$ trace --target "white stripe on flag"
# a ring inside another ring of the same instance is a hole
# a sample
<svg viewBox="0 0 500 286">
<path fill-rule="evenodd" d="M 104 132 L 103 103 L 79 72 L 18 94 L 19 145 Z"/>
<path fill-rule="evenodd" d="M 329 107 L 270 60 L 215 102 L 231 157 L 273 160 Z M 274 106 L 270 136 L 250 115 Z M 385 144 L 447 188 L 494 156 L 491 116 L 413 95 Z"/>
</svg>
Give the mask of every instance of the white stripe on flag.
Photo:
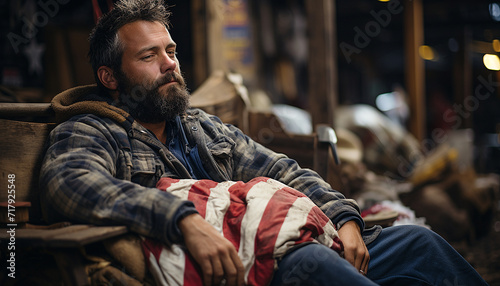
<svg viewBox="0 0 500 286">
<path fill-rule="evenodd" d="M 216 187 L 210 189 L 210 195 L 207 202 L 206 209 L 205 220 L 213 226 L 222 234 L 223 228 L 224 217 L 229 207 L 230 203 L 230 195 L 228 189 L 237 182 L 227 181 L 219 183 Z"/>
<path fill-rule="evenodd" d="M 312 203 L 308 198 L 303 197 L 299 197 L 291 206 L 283 223 L 277 238 L 274 248 L 274 257 L 280 256 L 284 255 L 287 250 L 294 245 L 296 240 L 300 237 L 300 229 L 306 224 L 308 217 L 309 212 L 310 212 L 314 205 Z"/>
<path fill-rule="evenodd" d="M 265 182 L 260 182 L 256 184 L 248 191 L 246 199 L 247 203 L 247 209 L 241 223 L 241 237 L 240 242 L 239 255 L 245 268 L 245 277 L 248 277 L 249 272 L 255 261 L 255 239 L 259 225 L 262 219 L 262 217 L 270 200 L 275 193 L 284 186 L 280 183 L 276 184 L 269 183 L 274 180 L 269 180 Z"/>
<path fill-rule="evenodd" d="M 338 237 L 338 234 L 331 220 L 329 220 L 325 226 L 323 226 L 324 233 L 318 236 L 317 238 L 318 242 L 327 246 L 330 247 L 332 246 L 334 242 L 333 239 L 334 237 Z"/>
<path fill-rule="evenodd" d="M 197 182 L 196 180 L 191 180 L 185 179 L 172 184 L 171 185 L 170 187 L 166 189 L 166 191 L 173 194 L 183 200 L 188 200 L 188 198 L 189 192 L 193 184 Z"/>
<path fill-rule="evenodd" d="M 162 271 L 152 271 L 153 274 L 156 274 L 161 277 L 156 277 L 156 280 L 159 285 L 183 285 L 184 283 L 185 261 L 186 257 L 184 252 L 180 246 L 174 244 L 171 249 L 164 246 L 159 259 L 159 266 L 156 265 L 157 261 L 155 259 L 154 263 L 150 260 L 152 265 L 156 268 L 161 267 Z"/>
</svg>

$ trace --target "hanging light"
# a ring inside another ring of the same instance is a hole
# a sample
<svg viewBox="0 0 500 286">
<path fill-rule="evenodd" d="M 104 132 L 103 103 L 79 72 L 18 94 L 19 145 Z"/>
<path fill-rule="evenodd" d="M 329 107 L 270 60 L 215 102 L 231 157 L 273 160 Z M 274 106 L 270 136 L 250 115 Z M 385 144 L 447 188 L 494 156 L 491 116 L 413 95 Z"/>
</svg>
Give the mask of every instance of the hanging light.
<svg viewBox="0 0 500 286">
<path fill-rule="evenodd" d="M 495 39 L 492 41 L 492 45 L 495 52 L 500 52 L 500 40 L 496 39 Z"/>
<path fill-rule="evenodd" d="M 436 59 L 436 55 L 432 47 L 425 45 L 423 45 L 419 47 L 419 56 L 425 60 L 434 60 Z"/>
<path fill-rule="evenodd" d="M 494 21 L 500 21 L 500 5 L 496 3 L 492 3 L 490 4 L 489 5 L 489 9 L 490 15 Z"/>
<path fill-rule="evenodd" d="M 497 55 L 491 54 L 485 54 L 483 57 L 483 62 L 486 68 L 487 68 L 490 70 L 499 71 L 500 69 L 500 59 Z"/>
</svg>

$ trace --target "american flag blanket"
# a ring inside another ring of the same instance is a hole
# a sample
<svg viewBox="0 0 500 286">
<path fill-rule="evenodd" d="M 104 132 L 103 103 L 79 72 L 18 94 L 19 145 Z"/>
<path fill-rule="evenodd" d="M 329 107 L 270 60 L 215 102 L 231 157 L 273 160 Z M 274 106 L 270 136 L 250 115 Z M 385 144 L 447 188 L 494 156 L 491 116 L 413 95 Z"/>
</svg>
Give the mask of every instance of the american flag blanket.
<svg viewBox="0 0 500 286">
<path fill-rule="evenodd" d="M 169 192 L 183 199 L 192 201 L 200 214 L 235 246 L 245 268 L 245 285 L 267 285 L 271 281 L 277 260 L 298 244 L 312 242 L 321 243 L 339 252 L 342 251 L 342 245 L 333 224 L 311 200 L 303 194 L 273 179 L 260 177 L 246 183 L 242 182 L 227 181 L 219 183 L 209 180 L 176 179 L 162 178 L 156 186 L 161 190 Z M 181 245 L 167 246 L 155 240 L 145 238 L 142 243 L 143 249 L 149 269 L 155 278 L 158 285 L 203 285 L 201 271 L 194 260 Z"/>
</svg>

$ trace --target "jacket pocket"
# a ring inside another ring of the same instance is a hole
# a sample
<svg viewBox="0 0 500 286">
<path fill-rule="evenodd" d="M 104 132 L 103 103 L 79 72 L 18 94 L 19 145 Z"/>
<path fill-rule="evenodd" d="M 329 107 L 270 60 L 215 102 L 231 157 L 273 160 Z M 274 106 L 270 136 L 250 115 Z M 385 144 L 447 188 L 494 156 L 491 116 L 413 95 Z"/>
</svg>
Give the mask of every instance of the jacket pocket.
<svg viewBox="0 0 500 286">
<path fill-rule="evenodd" d="M 154 154 L 148 153 L 132 153 L 131 181 L 148 187 L 154 187 L 157 181 L 161 175 L 160 165 L 159 160 L 156 159 Z"/>
<path fill-rule="evenodd" d="M 216 169 L 219 176 L 218 180 L 225 179 L 223 180 L 228 180 L 232 178 L 232 172 L 233 168 L 232 157 L 234 151 L 235 145 L 234 141 L 228 138 L 230 140 L 223 140 L 213 141 L 207 144 L 207 148 L 213 159 L 213 163 L 217 165 Z"/>
<path fill-rule="evenodd" d="M 229 138 L 225 140 L 223 140 L 213 141 L 207 144 L 207 147 L 210 152 L 215 158 L 226 159 L 230 157 L 231 157 L 235 143 L 231 140 Z"/>
</svg>

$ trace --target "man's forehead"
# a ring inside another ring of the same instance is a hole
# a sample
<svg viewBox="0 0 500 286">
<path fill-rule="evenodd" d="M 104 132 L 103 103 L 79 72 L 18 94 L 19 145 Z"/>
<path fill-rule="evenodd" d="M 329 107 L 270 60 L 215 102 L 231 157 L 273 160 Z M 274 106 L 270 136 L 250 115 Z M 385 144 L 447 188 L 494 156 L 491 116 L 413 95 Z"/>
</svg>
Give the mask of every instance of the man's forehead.
<svg viewBox="0 0 500 286">
<path fill-rule="evenodd" d="M 173 42 L 170 36 L 168 29 L 162 23 L 158 22 L 153 22 L 145 21 L 139 20 L 141 21 L 136 21 L 126 24 L 119 29 L 118 32 L 120 39 L 126 43 L 144 44 L 149 40 L 163 39 L 167 38 L 168 40 Z"/>
</svg>

